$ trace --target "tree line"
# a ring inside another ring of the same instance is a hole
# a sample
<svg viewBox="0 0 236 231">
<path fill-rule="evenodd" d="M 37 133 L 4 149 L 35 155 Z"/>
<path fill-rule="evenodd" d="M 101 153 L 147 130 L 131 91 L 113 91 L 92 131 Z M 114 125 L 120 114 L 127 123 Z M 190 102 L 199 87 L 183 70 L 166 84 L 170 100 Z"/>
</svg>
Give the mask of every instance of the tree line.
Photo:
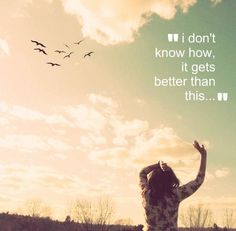
<svg viewBox="0 0 236 231">
<path fill-rule="evenodd" d="M 114 217 L 115 211 L 113 201 L 108 197 L 101 197 L 96 199 L 78 199 L 72 202 L 69 207 L 67 212 L 68 214 L 63 222 L 51 219 L 52 213 L 52 209 L 48 206 L 38 199 L 31 199 L 26 201 L 23 207 L 18 209 L 18 214 L 9 214 L 9 212 L 0 214 L 0 230 L 7 231 L 5 230 L 14 231 L 36 231 L 46 230 L 55 231 L 53 230 L 71 231 L 139 231 L 143 230 L 143 225 L 141 224 L 134 226 L 131 218 L 120 218 L 115 220 Z M 184 227 L 178 230 L 198 231 L 207 230 L 217 231 L 222 230 L 227 231 L 232 229 L 236 223 L 235 213 L 233 209 L 226 209 L 222 217 L 222 221 L 223 227 L 220 228 L 214 220 L 212 211 L 200 204 L 196 206 L 190 206 L 186 209 L 182 211 L 179 217 L 179 220 Z M 17 215 L 22 214 L 24 215 Z"/>
</svg>

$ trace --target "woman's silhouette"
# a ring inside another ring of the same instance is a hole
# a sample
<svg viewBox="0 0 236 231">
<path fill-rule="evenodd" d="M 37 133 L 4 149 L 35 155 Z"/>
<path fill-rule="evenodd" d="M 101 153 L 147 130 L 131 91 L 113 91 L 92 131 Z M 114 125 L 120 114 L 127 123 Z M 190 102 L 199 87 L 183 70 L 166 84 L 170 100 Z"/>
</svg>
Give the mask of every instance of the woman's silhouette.
<svg viewBox="0 0 236 231">
<path fill-rule="evenodd" d="M 143 169 L 140 173 L 140 185 L 142 190 L 143 204 L 146 213 L 147 231 L 178 231 L 177 225 L 178 211 L 179 203 L 184 199 L 188 197 L 194 193 L 200 186 L 203 182 L 205 177 L 206 165 L 206 159 L 207 153 L 204 146 L 200 146 L 198 142 L 195 140 L 193 145 L 199 152 L 201 157 L 201 161 L 199 170 L 196 179 L 182 186 L 179 186 L 179 181 L 172 169 L 165 163 L 159 161 L 157 164 L 151 165 Z M 146 176 L 150 173 L 149 177 Z"/>
</svg>

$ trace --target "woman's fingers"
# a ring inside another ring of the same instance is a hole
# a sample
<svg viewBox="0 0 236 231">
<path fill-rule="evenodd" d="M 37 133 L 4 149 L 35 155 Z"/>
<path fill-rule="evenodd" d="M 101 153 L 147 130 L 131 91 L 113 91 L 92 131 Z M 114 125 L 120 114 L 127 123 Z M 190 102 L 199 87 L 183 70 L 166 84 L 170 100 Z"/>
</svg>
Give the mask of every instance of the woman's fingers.
<svg viewBox="0 0 236 231">
<path fill-rule="evenodd" d="M 203 144 L 202 145 L 198 145 L 200 144 L 195 140 L 193 146 L 200 152 L 205 151 L 205 148 Z"/>
<path fill-rule="evenodd" d="M 199 143 L 195 140 L 193 145 L 195 145 L 193 146 L 197 149 L 201 147 L 200 146 Z"/>
</svg>

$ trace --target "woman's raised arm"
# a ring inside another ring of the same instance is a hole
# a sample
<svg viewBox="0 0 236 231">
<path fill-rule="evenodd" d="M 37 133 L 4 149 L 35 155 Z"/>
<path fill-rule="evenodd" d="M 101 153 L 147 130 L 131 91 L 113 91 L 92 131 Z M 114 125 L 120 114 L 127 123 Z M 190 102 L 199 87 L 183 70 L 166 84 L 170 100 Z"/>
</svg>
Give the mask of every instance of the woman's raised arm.
<svg viewBox="0 0 236 231">
<path fill-rule="evenodd" d="M 201 160 L 199 169 L 198 174 L 196 179 L 202 180 L 202 184 L 203 183 L 205 175 L 206 170 L 206 166 L 207 152 L 203 144 L 201 147 L 197 141 L 194 141 L 194 142 L 193 146 L 198 150 L 201 156 Z"/>
<path fill-rule="evenodd" d="M 199 170 L 195 180 L 191 181 L 188 183 L 182 186 L 177 189 L 177 194 L 180 200 L 182 200 L 190 196 L 191 195 L 200 187 L 204 180 L 205 176 L 206 168 L 207 152 L 203 144 L 201 147 L 197 141 L 194 141 L 194 145 L 193 143 L 194 148 L 198 150 L 200 154 L 201 158 Z"/>
<path fill-rule="evenodd" d="M 160 168 L 160 166 L 159 162 L 156 164 L 154 164 L 146 167 L 141 170 L 139 175 L 140 185 L 141 189 L 143 190 L 147 188 L 148 181 L 147 179 L 147 175 L 152 171 L 156 169 Z"/>
</svg>

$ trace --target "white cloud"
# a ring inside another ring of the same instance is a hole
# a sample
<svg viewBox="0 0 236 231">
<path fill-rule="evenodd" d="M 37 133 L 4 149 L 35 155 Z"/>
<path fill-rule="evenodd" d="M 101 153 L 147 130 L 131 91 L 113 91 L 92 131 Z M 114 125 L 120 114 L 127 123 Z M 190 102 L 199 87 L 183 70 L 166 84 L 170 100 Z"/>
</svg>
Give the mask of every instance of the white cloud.
<svg viewBox="0 0 236 231">
<path fill-rule="evenodd" d="M 65 189 L 69 191 L 71 190 L 76 192 L 81 186 L 87 189 L 88 186 L 86 182 L 84 182 L 77 176 L 72 175 L 68 174 L 64 174 L 51 168 L 43 166 L 33 165 L 29 166 L 20 164 L 11 164 L 5 165 L 1 164 L 0 167 L 0 174 L 1 172 L 0 181 L 0 188 L 4 188 L 5 190 L 9 190 L 12 188 L 17 188 L 23 191 L 27 194 L 27 191 L 33 189 L 31 188 L 37 189 L 38 185 L 46 191 L 50 188 L 57 190 L 60 189 Z M 28 186 L 30 182 L 31 187 Z"/>
<path fill-rule="evenodd" d="M 47 187 L 64 188 L 72 187 L 72 186 L 75 182 L 73 178 L 65 175 L 60 174 L 60 175 L 54 173 L 51 173 L 47 174 L 43 174 L 39 175 L 37 180 L 38 180 L 43 187 Z"/>
<path fill-rule="evenodd" d="M 34 135 L 21 135 L 11 134 L 13 135 L 8 135 L 3 138 L 0 138 L 0 146 L 1 148 L 10 149 L 15 149 L 21 151 L 25 151 L 30 152 L 40 150 L 46 151 L 49 150 L 49 145 L 42 140 L 41 138 Z"/>
<path fill-rule="evenodd" d="M 80 147 L 82 144 L 83 147 L 88 148 L 89 148 L 89 149 L 93 147 L 93 145 L 94 145 L 92 140 L 87 136 L 84 136 L 80 137 L 80 146 L 77 147 L 77 150 L 79 150 L 82 148 Z"/>
<path fill-rule="evenodd" d="M 0 117 L 0 126 L 4 126 L 9 124 L 9 120 L 6 118 L 2 117 L 1 119 Z"/>
<path fill-rule="evenodd" d="M 92 142 L 96 145 L 103 145 L 107 143 L 107 138 L 105 136 L 92 134 L 88 134 L 88 136 Z"/>
<path fill-rule="evenodd" d="M 186 166 L 191 163 L 191 167 L 196 164 L 196 161 L 199 157 L 191 144 L 185 141 L 176 135 L 172 128 L 158 128 L 156 129 L 139 131 L 139 133 L 130 133 L 129 139 L 121 140 L 118 144 L 113 142 L 113 146 L 106 148 L 102 147 L 102 148 L 97 147 L 96 150 L 92 150 L 89 154 L 90 158 L 99 162 L 110 165 L 114 167 L 120 168 L 121 166 L 125 167 L 127 166 L 136 167 L 140 168 L 142 166 L 157 162 L 159 160 L 163 160 L 169 163 L 174 166 L 177 170 L 181 171 L 186 170 L 185 175 L 192 171 L 192 168 L 191 169 Z M 124 131 L 129 134 L 130 129 L 127 125 L 127 131 Z M 122 128 L 125 130 L 125 127 Z"/>
<path fill-rule="evenodd" d="M 157 15 L 164 19 L 173 19 L 178 9 L 185 13 L 187 12 L 189 8 L 195 4 L 198 0 L 151 0 L 147 1 L 137 0 L 112 0 L 114 1 L 106 0 L 96 1 L 90 0 L 62 0 L 66 12 L 75 16 L 76 16 L 82 27 L 82 32 L 84 36 L 92 38 L 98 42 L 106 45 L 109 44 L 116 44 L 122 42 L 133 42 L 139 29 L 146 23 L 147 23 L 152 15 Z"/>
<path fill-rule="evenodd" d="M 60 140 L 53 138 L 49 138 L 47 142 L 48 142 L 48 144 L 55 150 L 64 152 L 62 151 L 70 151 L 74 149 L 73 146 L 70 145 Z"/>
<path fill-rule="evenodd" d="M 2 138 L 0 138 L 0 148 L 15 150 L 26 152 L 45 151 L 54 150 L 63 152 L 64 151 L 68 151 L 73 150 L 73 146 L 70 145 L 60 140 L 53 138 L 48 138 L 48 140 L 45 140 L 38 136 L 29 134 L 25 135 L 13 134 L 9 134 Z"/>
<path fill-rule="evenodd" d="M 137 119 L 134 119 L 130 121 L 115 120 L 117 121 L 111 121 L 111 123 L 115 131 L 116 136 L 118 137 L 137 136 L 146 131 L 147 131 L 148 127 L 149 126 L 147 121 L 145 121 Z"/>
<path fill-rule="evenodd" d="M 104 165 L 108 165 L 117 168 L 124 168 L 128 166 L 132 166 L 132 165 L 128 148 L 122 147 L 109 147 L 111 148 L 104 149 L 92 150 L 89 155 L 89 158 Z"/>
<path fill-rule="evenodd" d="M 55 159 L 65 160 L 69 157 L 67 155 L 60 153 L 55 153 L 54 156 Z"/>
<path fill-rule="evenodd" d="M 0 38 L 0 54 L 2 52 L 4 54 L 9 56 L 10 54 L 10 49 L 7 41 L 3 39 Z"/>
<path fill-rule="evenodd" d="M 5 114 L 9 116 L 13 116 L 13 118 L 22 119 L 20 120 L 37 121 L 42 121 L 48 124 L 56 124 L 60 125 L 73 126 L 73 124 L 68 121 L 63 115 L 59 114 L 49 114 L 43 113 L 39 111 L 35 110 L 19 105 L 12 105 L 8 104 L 5 102 L 0 102 L 0 112 Z"/>
<path fill-rule="evenodd" d="M 128 145 L 128 142 L 126 138 L 121 136 L 117 136 L 113 138 L 112 141 L 113 144 L 119 146 L 124 146 Z"/>
<path fill-rule="evenodd" d="M 222 0 L 211 0 L 211 1 L 213 4 L 215 6 L 222 2 Z"/>
<path fill-rule="evenodd" d="M 225 177 L 229 175 L 230 171 L 230 170 L 226 168 L 223 168 L 215 171 L 215 176 L 219 178 Z"/>
<path fill-rule="evenodd" d="M 139 29 L 151 20 L 152 15 L 158 15 L 161 19 L 170 20 L 174 18 L 178 10 L 184 13 L 187 13 L 190 7 L 194 6 L 197 2 L 197 0 L 150 0 L 146 1 L 140 0 L 101 0 L 97 1 L 91 0 L 61 0 L 64 8 L 65 12 L 76 17 L 81 27 L 83 36 L 88 37 L 104 45 L 118 44 L 124 42 L 133 42 L 138 34 Z M 26 6 L 33 3 L 33 0 L 22 0 L 24 6 Z M 221 0 L 210 0 L 214 6 L 223 1 Z M 55 0 L 44 0 L 50 4 Z"/>
<path fill-rule="evenodd" d="M 185 161 L 185 159 L 191 160 L 196 158 L 196 152 L 193 147 L 190 143 L 183 140 L 176 134 L 172 128 L 164 127 L 162 128 L 149 130 L 149 132 L 136 137 L 135 143 L 136 145 L 131 149 L 134 154 L 136 162 L 146 163 L 152 161 L 163 160 L 169 162 L 175 163 L 175 162 L 180 160 Z"/>
<path fill-rule="evenodd" d="M 143 120 L 136 119 L 130 120 L 125 120 L 120 116 L 116 115 L 115 117 L 114 114 L 112 118 L 110 118 L 110 124 L 112 128 L 114 131 L 114 136 L 112 140 L 113 144 L 116 145 L 121 146 L 126 145 L 129 143 L 130 137 L 132 140 L 132 138 L 137 136 L 147 131 L 149 126 L 148 122 Z"/>
<path fill-rule="evenodd" d="M 65 112 L 73 119 L 74 119 L 74 124 L 80 128 L 82 129 L 94 131 L 97 133 L 98 133 L 105 127 L 106 123 L 106 119 L 102 113 L 92 107 L 80 104 L 81 105 L 73 106 L 69 106 L 65 108 Z"/>
<path fill-rule="evenodd" d="M 44 115 L 41 112 L 33 110 L 30 109 L 22 106 L 14 105 L 8 107 L 8 112 L 12 115 L 21 119 L 28 120 L 42 120 L 44 119 Z"/>
<path fill-rule="evenodd" d="M 58 124 L 63 125 L 70 126 L 70 127 L 74 125 L 70 122 L 63 116 L 59 114 L 52 114 L 50 115 L 45 115 L 44 118 L 45 122 L 49 124 Z"/>
<path fill-rule="evenodd" d="M 90 101 L 95 104 L 104 104 L 106 106 L 114 108 L 117 108 L 118 105 L 117 104 L 112 98 L 104 96 L 105 95 L 97 94 L 89 94 L 88 97 L 89 101 Z"/>
</svg>

